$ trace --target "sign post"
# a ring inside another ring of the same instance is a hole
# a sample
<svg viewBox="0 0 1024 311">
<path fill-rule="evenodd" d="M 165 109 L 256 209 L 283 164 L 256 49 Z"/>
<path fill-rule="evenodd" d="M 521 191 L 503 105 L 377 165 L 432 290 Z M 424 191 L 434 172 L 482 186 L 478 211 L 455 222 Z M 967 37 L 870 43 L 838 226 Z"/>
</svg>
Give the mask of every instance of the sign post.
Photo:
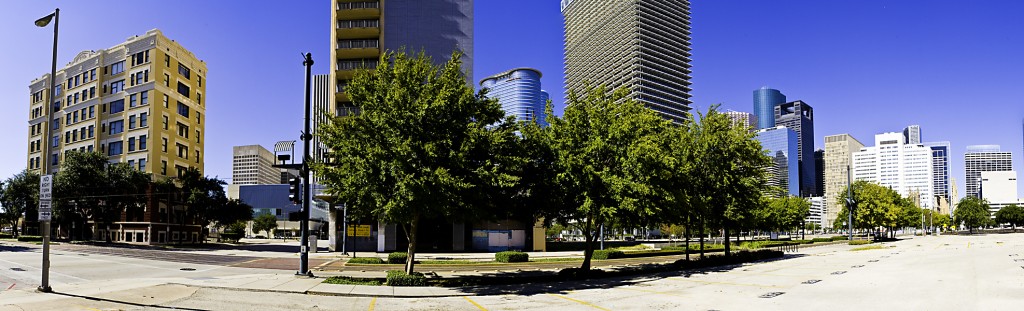
<svg viewBox="0 0 1024 311">
<path fill-rule="evenodd" d="M 50 223 L 52 216 L 51 200 L 52 198 L 52 185 L 53 175 L 48 174 L 40 176 L 39 205 L 38 209 L 43 243 L 42 256 L 41 283 L 38 289 L 41 292 L 53 292 L 48 283 L 49 270 L 50 264 L 49 255 Z"/>
</svg>

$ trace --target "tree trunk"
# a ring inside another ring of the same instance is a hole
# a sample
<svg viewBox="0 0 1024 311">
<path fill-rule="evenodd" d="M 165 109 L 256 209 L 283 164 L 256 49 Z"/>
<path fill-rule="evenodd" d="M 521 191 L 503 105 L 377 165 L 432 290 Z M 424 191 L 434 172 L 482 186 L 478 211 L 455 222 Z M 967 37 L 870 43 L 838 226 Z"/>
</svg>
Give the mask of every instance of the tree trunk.
<svg viewBox="0 0 1024 311">
<path fill-rule="evenodd" d="M 684 228 L 684 232 L 685 246 L 684 251 L 685 249 L 686 260 L 689 261 L 690 259 L 690 247 L 689 249 L 690 243 L 690 232 L 689 230 L 690 226 L 688 223 Z"/>
<path fill-rule="evenodd" d="M 419 219 L 419 214 L 413 216 L 412 222 L 406 231 L 407 238 L 409 241 L 407 252 L 407 260 L 405 270 L 406 274 L 412 275 L 414 271 L 415 261 L 415 256 L 417 241 L 417 230 Z"/>
<path fill-rule="evenodd" d="M 727 224 L 723 224 L 724 239 L 724 247 L 725 257 L 729 257 L 731 253 L 730 241 L 729 228 Z"/>
<path fill-rule="evenodd" d="M 705 255 L 704 253 L 705 249 L 705 244 L 704 242 L 705 238 L 704 234 L 706 230 L 703 219 L 699 220 L 700 226 L 700 230 L 699 235 L 700 233 L 699 244 L 699 257 L 700 259 L 704 259 Z"/>
<path fill-rule="evenodd" d="M 594 250 L 593 244 L 595 241 L 595 236 L 592 229 L 594 226 L 590 223 L 592 219 L 588 219 L 585 226 L 582 228 L 582 232 L 585 238 L 585 243 L 584 258 L 583 262 L 581 266 L 581 273 L 588 273 L 591 268 L 591 262 Z"/>
</svg>

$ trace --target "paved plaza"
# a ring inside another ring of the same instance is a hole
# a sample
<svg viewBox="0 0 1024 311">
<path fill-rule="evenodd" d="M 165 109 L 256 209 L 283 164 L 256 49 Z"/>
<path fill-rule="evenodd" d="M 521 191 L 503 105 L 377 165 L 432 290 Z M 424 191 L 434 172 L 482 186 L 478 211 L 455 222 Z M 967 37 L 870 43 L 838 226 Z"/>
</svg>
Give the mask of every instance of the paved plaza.
<svg viewBox="0 0 1024 311">
<path fill-rule="evenodd" d="M 64 250 L 55 252 L 52 276 L 56 295 L 31 292 L 33 277 L 38 278 L 38 253 L 14 249 L 8 244 L 0 255 L 0 310 L 115 310 L 120 309 L 255 310 L 635 310 L 1012 310 L 1024 307 L 1024 234 L 994 234 L 990 235 L 922 237 L 871 245 L 873 249 L 853 250 L 862 247 L 841 244 L 804 248 L 780 260 L 714 269 L 587 281 L 473 288 L 402 288 L 319 284 L 321 279 L 294 278 L 289 271 L 196 263 L 175 262 Z M 394 296 L 421 296 L 417 298 L 398 298 Z M 180 271 L 185 265 L 196 270 Z"/>
</svg>

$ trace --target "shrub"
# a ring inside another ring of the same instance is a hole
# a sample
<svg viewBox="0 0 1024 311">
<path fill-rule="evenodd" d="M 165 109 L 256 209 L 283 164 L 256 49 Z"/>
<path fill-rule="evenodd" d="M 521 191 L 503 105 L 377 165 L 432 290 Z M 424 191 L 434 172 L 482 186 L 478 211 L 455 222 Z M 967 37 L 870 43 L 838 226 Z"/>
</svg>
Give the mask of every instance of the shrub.
<svg viewBox="0 0 1024 311">
<path fill-rule="evenodd" d="M 9 239 L 13 238 L 13 236 L 12 234 L 4 233 L 0 233 L 0 239 Z"/>
<path fill-rule="evenodd" d="M 773 258 L 778 258 L 784 256 L 783 251 L 771 250 L 759 250 L 755 251 L 742 251 L 733 253 L 729 258 L 722 255 L 716 255 L 708 256 L 700 260 L 689 260 L 681 259 L 676 261 L 674 265 L 682 269 L 703 268 L 724 265 L 737 264 Z"/>
<path fill-rule="evenodd" d="M 599 260 L 622 258 L 624 254 L 621 250 L 613 249 L 607 249 L 605 250 L 594 250 L 593 253 L 592 259 Z"/>
<path fill-rule="evenodd" d="M 848 240 L 848 237 L 846 236 L 833 236 L 832 238 L 831 236 L 831 241 L 837 241 L 844 240 Z"/>
<path fill-rule="evenodd" d="M 350 264 L 383 264 L 384 262 L 382 259 L 374 257 L 359 257 L 357 258 L 353 258 L 349 259 L 347 263 Z"/>
<path fill-rule="evenodd" d="M 421 273 L 414 272 L 412 275 L 407 274 L 401 270 L 391 270 L 387 271 L 387 275 L 385 285 L 390 286 L 426 286 L 426 280 L 425 276 Z"/>
<path fill-rule="evenodd" d="M 228 242 L 237 242 L 243 235 L 243 233 L 237 232 L 224 232 L 220 234 L 221 239 Z"/>
<path fill-rule="evenodd" d="M 863 245 L 871 243 L 871 241 L 867 240 L 853 240 L 848 242 L 849 245 Z"/>
<path fill-rule="evenodd" d="M 392 264 L 402 264 L 406 263 L 408 256 L 408 254 L 404 252 L 393 252 L 388 255 L 387 263 Z"/>
<path fill-rule="evenodd" d="M 517 251 L 502 251 L 504 252 L 499 252 L 495 254 L 495 260 L 499 262 L 507 263 L 514 262 L 528 262 L 529 258 L 528 254 L 523 252 Z"/>
<path fill-rule="evenodd" d="M 819 243 L 835 241 L 831 238 L 824 237 L 826 238 L 815 238 L 811 239 L 811 242 L 814 243 Z"/>
<path fill-rule="evenodd" d="M 36 236 L 22 235 L 17 238 L 17 241 L 24 242 L 39 242 L 43 241 L 41 236 Z"/>
</svg>

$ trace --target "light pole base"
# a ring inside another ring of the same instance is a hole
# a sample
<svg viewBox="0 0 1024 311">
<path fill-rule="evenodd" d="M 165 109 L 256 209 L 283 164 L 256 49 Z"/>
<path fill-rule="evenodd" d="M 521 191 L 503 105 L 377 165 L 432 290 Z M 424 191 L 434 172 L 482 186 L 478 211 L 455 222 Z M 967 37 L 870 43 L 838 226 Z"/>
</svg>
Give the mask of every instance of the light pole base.
<svg viewBox="0 0 1024 311">
<path fill-rule="evenodd" d="M 38 286 L 36 290 L 39 292 L 46 293 L 51 293 L 53 292 L 51 287 L 47 286 L 46 287 L 42 286 Z"/>
<path fill-rule="evenodd" d="M 298 277 L 311 278 L 315 277 L 311 271 L 307 271 L 304 275 L 301 271 L 299 271 L 295 273 L 295 276 Z"/>
</svg>

